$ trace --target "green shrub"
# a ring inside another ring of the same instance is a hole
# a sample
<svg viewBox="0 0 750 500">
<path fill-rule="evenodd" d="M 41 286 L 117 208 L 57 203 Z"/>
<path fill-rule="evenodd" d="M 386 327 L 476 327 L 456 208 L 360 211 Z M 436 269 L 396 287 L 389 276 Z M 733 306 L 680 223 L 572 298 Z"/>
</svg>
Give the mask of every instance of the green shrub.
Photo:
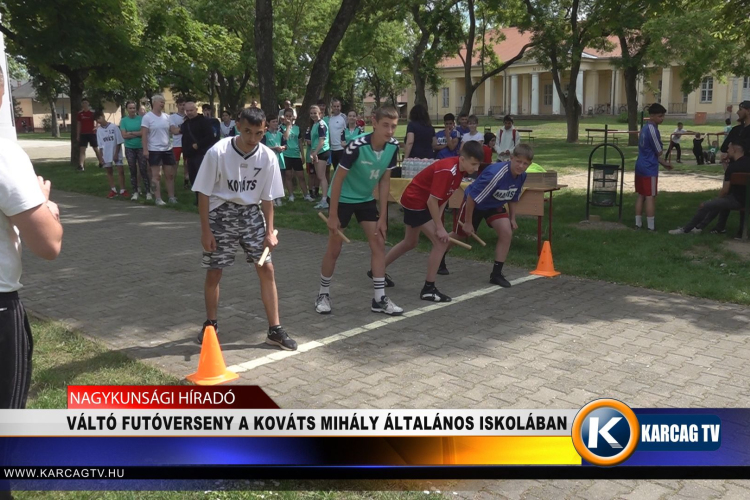
<svg viewBox="0 0 750 500">
<path fill-rule="evenodd" d="M 628 123 L 628 116 L 627 112 L 623 112 L 618 115 L 617 120 L 618 123 Z"/>
</svg>

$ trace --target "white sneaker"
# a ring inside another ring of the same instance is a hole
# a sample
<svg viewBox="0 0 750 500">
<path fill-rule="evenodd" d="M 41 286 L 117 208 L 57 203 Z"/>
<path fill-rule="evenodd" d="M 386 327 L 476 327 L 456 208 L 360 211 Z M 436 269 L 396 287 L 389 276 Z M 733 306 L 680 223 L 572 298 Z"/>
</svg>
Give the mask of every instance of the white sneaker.
<svg viewBox="0 0 750 500">
<path fill-rule="evenodd" d="M 667 233 L 674 235 L 686 234 L 684 230 L 685 229 L 681 227 L 673 230 L 671 230 Z"/>
<path fill-rule="evenodd" d="M 314 201 L 314 199 L 308 194 L 307 193 L 304 197 L 304 200 L 310 202 Z"/>
<path fill-rule="evenodd" d="M 150 192 L 146 194 L 146 201 L 151 201 L 153 198 L 152 194 Z"/>
<path fill-rule="evenodd" d="M 275 199 L 273 203 L 275 207 L 280 207 L 282 206 L 282 202 L 280 198 L 276 199 Z"/>
<path fill-rule="evenodd" d="M 132 201 L 138 201 L 138 199 L 139 197 L 137 192 L 133 194 L 130 199 Z"/>
<path fill-rule="evenodd" d="M 690 233 L 695 234 L 700 234 L 702 233 L 702 229 L 697 228 L 693 228 L 690 232 Z"/>
<path fill-rule="evenodd" d="M 169 199 L 169 204 L 176 204 L 178 203 L 178 199 L 176 197 L 172 197 L 170 198 Z"/>
<path fill-rule="evenodd" d="M 322 199 L 319 203 L 314 206 L 315 209 L 324 209 L 329 208 L 329 206 L 325 199 Z"/>
<path fill-rule="evenodd" d="M 331 314 L 331 300 L 329 294 L 320 294 L 317 298 L 315 304 L 315 311 L 320 314 Z"/>
<path fill-rule="evenodd" d="M 292 194 L 288 197 L 288 201 L 290 202 L 294 202 L 295 200 L 295 198 L 293 194 Z"/>
<path fill-rule="evenodd" d="M 168 204 L 161 199 L 156 199 L 155 201 L 155 205 L 158 206 L 164 206 Z"/>
<path fill-rule="evenodd" d="M 388 315 L 397 316 L 401 315 L 403 313 L 403 309 L 395 305 L 387 296 L 383 296 L 380 302 L 376 302 L 374 298 L 372 299 L 371 312 L 380 312 Z"/>
</svg>

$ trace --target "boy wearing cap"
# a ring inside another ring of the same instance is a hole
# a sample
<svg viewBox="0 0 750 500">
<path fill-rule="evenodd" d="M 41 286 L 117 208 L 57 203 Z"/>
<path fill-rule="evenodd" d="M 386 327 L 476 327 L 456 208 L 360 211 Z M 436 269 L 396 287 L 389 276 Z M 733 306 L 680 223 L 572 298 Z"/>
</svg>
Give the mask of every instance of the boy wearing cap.
<svg viewBox="0 0 750 500">
<path fill-rule="evenodd" d="M 645 205 L 648 230 L 655 231 L 655 199 L 657 192 L 659 165 L 663 166 L 668 170 L 672 170 L 672 164 L 662 158 L 663 148 L 658 126 L 663 122 L 666 110 L 660 103 L 654 103 L 648 108 L 649 120 L 643 127 L 639 136 L 638 156 L 635 167 L 635 188 L 638 195 L 635 210 L 635 225 L 638 230 L 642 227 L 642 213 Z"/>
</svg>

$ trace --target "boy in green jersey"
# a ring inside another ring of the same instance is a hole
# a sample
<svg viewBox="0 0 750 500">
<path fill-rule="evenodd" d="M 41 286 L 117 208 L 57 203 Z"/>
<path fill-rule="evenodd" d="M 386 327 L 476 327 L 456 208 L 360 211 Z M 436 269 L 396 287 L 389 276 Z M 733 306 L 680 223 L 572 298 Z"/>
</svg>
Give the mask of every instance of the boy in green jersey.
<svg viewBox="0 0 750 500">
<path fill-rule="evenodd" d="M 299 126 L 294 123 L 294 110 L 291 108 L 284 110 L 283 121 L 281 129 L 285 139 L 287 148 L 283 153 L 288 173 L 286 174 L 288 182 L 289 194 L 288 201 L 294 202 L 293 178 L 296 178 L 302 192 L 306 201 L 313 201 L 312 196 L 308 193 L 308 189 L 304 174 L 304 167 L 301 152 L 302 148 L 301 146 L 303 139 L 300 135 L 300 131 Z"/>
<path fill-rule="evenodd" d="M 336 262 L 342 248 L 342 239 L 337 235 L 338 230 L 346 227 L 354 214 L 366 234 L 371 251 L 371 276 L 373 280 L 374 294 L 371 304 L 371 311 L 394 315 L 402 315 L 403 309 L 395 305 L 385 294 L 385 245 L 388 212 L 387 207 L 390 185 L 390 172 L 396 165 L 398 154 L 398 142 L 393 138 L 398 122 L 398 114 L 394 107 L 379 108 L 375 116 L 374 131 L 348 144 L 340 163 L 334 174 L 329 193 L 330 208 L 328 221 L 329 235 L 327 250 L 321 266 L 321 281 L 319 293 L 315 303 L 316 313 L 327 314 L 331 312 L 330 286 Z M 379 209 L 372 193 L 377 186 L 379 196 Z"/>
</svg>

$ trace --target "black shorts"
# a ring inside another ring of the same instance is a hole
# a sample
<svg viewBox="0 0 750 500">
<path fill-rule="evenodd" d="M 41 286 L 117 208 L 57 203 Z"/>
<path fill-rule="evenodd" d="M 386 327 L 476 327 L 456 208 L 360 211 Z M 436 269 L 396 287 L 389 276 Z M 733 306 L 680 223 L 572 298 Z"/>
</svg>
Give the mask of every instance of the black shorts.
<svg viewBox="0 0 750 500">
<path fill-rule="evenodd" d="M 174 155 L 172 150 L 167 151 L 149 151 L 149 155 L 148 160 L 149 166 L 153 167 L 162 166 L 173 166 L 176 164 Z"/>
<path fill-rule="evenodd" d="M 95 133 L 87 134 L 80 134 L 79 147 L 87 148 L 89 145 L 93 148 L 96 149 L 98 146 L 97 138 Z"/>
<path fill-rule="evenodd" d="M 335 169 L 339 164 L 344 152 L 344 150 L 339 150 L 337 151 L 331 150 L 331 163 Z"/>
<path fill-rule="evenodd" d="M 402 176 L 402 167 L 393 167 L 395 168 L 391 169 L 391 173 L 390 177 L 393 178 L 401 178 Z"/>
<path fill-rule="evenodd" d="M 371 200 L 371 201 L 360 203 L 339 203 L 338 208 L 338 217 L 342 229 L 347 227 L 353 215 L 355 215 L 358 222 L 377 222 L 379 219 L 379 214 L 376 200 Z M 330 204 L 330 199 L 328 199 L 328 203 Z"/>
<path fill-rule="evenodd" d="M 16 291 L 6 293 L 0 293 L 0 382 L 0 409 L 23 409 L 25 406 L 31 380 L 33 343 L 31 329 L 23 306 Z"/>
<path fill-rule="evenodd" d="M 403 207 L 404 217 L 404 224 L 408 225 L 414 228 L 420 227 L 431 220 L 433 220 L 429 210 L 413 210 Z"/>
<path fill-rule="evenodd" d="M 284 157 L 285 165 L 286 165 L 286 169 L 290 170 L 294 170 L 295 172 L 299 172 L 303 171 L 303 164 L 301 158 L 297 157 Z"/>
<path fill-rule="evenodd" d="M 318 161 L 324 161 L 328 162 L 331 156 L 331 152 L 329 149 L 329 151 L 318 153 Z"/>
</svg>

